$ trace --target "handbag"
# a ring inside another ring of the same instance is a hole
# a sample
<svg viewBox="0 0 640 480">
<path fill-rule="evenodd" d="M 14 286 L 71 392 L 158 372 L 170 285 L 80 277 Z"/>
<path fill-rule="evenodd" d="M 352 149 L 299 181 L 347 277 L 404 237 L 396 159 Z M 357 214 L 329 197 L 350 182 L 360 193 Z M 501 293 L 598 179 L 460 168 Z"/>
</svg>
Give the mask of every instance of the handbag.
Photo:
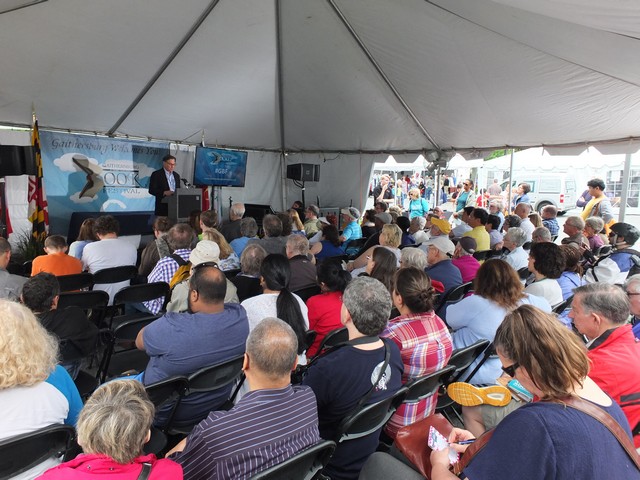
<svg viewBox="0 0 640 480">
<path fill-rule="evenodd" d="M 431 466 L 430 455 L 432 450 L 428 445 L 428 436 L 431 425 L 444 436 L 447 438 L 453 429 L 451 423 L 441 414 L 435 414 L 414 423 L 400 428 L 397 433 L 395 438 L 394 445 L 399 452 L 412 464 L 415 469 L 428 479 L 431 479 Z"/>
</svg>

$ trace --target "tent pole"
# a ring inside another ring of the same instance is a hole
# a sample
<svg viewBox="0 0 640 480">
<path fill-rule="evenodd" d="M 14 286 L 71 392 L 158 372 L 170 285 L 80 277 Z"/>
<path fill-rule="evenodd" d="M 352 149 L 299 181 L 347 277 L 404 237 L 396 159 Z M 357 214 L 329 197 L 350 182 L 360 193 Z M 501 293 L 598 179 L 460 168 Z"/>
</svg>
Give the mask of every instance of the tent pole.
<svg viewBox="0 0 640 480">
<path fill-rule="evenodd" d="M 327 0 L 327 1 L 349 32 L 374 68 L 378 73 L 419 129 L 434 148 L 439 151 L 441 149 L 409 106 L 395 86 L 384 72 L 382 68 L 373 56 L 348 20 L 337 6 L 333 0 Z"/>
<path fill-rule="evenodd" d="M 212 0 L 207 7 L 175 48 L 161 66 L 147 83 L 129 106 L 107 133 L 111 137 L 153 86 L 160 77 L 188 42 L 211 12 L 218 4 L 219 0 Z"/>
<path fill-rule="evenodd" d="M 287 204 L 286 183 L 286 146 L 285 133 L 284 110 L 283 87 L 282 62 L 281 13 L 281 0 L 275 0 L 275 13 L 276 53 L 277 75 L 278 105 L 279 124 L 280 136 L 281 164 L 281 183 L 282 209 L 286 208 Z M 302 188 L 303 204 L 304 205 L 304 184 Z"/>
<path fill-rule="evenodd" d="M 513 171 L 514 153 L 515 149 L 511 149 L 510 161 L 509 172 L 508 195 L 508 204 L 507 208 L 510 215 L 512 213 L 511 209 L 512 197 L 512 175 Z"/>
<path fill-rule="evenodd" d="M 627 153 L 625 156 L 625 160 L 623 174 L 622 182 L 621 201 L 619 211 L 618 222 L 624 222 L 626 213 L 627 201 L 628 196 L 630 175 L 631 163 L 631 154 Z"/>
</svg>

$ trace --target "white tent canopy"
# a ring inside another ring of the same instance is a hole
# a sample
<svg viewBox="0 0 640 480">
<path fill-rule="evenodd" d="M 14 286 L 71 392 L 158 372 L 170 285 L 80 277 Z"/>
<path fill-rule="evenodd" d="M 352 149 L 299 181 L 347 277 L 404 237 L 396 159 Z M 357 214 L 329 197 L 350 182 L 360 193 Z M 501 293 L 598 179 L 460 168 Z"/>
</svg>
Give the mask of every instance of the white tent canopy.
<svg viewBox="0 0 640 480">
<path fill-rule="evenodd" d="M 640 139 L 640 4 L 626 0 L 251 0 L 129 1 L 52 0 L 0 15 L 2 80 L 0 84 L 0 125 L 29 126 L 34 108 L 41 127 L 248 149 L 250 174 L 245 188 L 219 192 L 225 206 L 228 199 L 285 207 L 302 194 L 291 182 L 283 179 L 286 163 L 316 163 L 321 165 L 321 182 L 306 184 L 306 199 L 332 205 L 363 207 L 372 166 L 392 153 L 398 163 L 413 163 L 419 154 L 439 150 L 475 159 L 495 147 L 545 146 L 551 151 L 583 150 L 589 143 L 624 150 Z"/>
<path fill-rule="evenodd" d="M 204 135 L 206 144 L 281 151 L 412 152 L 435 149 L 465 152 L 506 145 L 527 146 L 608 141 L 638 136 L 640 127 L 640 63 L 637 56 L 640 44 L 640 4 L 623 0 L 472 0 L 191 0 L 182 3 L 171 0 L 89 2 L 82 0 L 53 0 L 0 15 L 0 34 L 3 77 L 0 86 L 0 123 L 29 125 L 33 104 L 42 126 L 199 143 Z"/>
</svg>

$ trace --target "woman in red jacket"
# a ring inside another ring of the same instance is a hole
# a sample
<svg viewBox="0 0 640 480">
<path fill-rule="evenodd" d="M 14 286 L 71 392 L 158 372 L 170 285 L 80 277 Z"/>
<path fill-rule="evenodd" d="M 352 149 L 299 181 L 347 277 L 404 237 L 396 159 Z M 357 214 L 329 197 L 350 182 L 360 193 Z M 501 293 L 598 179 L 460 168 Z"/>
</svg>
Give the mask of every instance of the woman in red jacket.
<svg viewBox="0 0 640 480">
<path fill-rule="evenodd" d="M 139 478 L 147 478 L 151 480 L 179 480 L 183 478 L 182 467 L 173 461 L 166 459 L 158 460 L 154 454 L 144 455 L 143 447 L 150 437 L 150 429 L 155 413 L 154 405 L 150 401 L 142 384 L 134 380 L 118 380 L 104 384 L 94 392 L 81 411 L 77 424 L 78 442 L 84 452 L 75 459 L 48 470 L 41 478 L 47 480 L 63 479 L 68 480 L 92 479 L 102 476 L 120 480 L 135 480 Z M 148 470 L 148 477 L 141 476 L 144 469 Z"/>
</svg>

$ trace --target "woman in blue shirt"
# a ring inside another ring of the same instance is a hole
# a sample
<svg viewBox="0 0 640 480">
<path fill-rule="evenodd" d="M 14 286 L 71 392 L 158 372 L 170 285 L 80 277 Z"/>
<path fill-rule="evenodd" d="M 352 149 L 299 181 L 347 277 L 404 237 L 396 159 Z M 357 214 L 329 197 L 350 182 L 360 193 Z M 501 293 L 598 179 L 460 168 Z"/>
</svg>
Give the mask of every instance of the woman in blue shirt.
<svg viewBox="0 0 640 480">
<path fill-rule="evenodd" d="M 427 200 L 420 197 L 420 188 L 414 187 L 409 192 L 410 203 L 409 201 L 409 219 L 416 217 L 425 217 L 429 210 L 429 206 Z"/>
</svg>

